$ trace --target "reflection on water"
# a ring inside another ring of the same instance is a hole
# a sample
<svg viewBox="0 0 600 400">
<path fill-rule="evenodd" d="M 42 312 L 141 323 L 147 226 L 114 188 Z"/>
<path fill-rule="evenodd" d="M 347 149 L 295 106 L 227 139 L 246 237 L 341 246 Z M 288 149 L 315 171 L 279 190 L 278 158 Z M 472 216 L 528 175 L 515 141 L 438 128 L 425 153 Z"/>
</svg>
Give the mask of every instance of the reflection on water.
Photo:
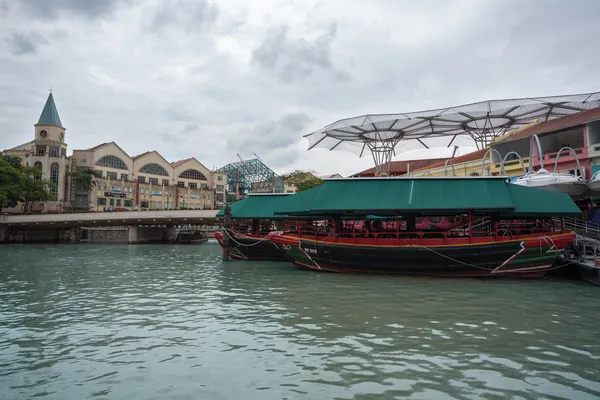
<svg viewBox="0 0 600 400">
<path fill-rule="evenodd" d="M 89 397 L 108 399 L 311 399 L 391 398 L 440 399 L 513 398 L 589 399 L 600 398 L 599 289 L 579 282 L 462 280 L 331 274 L 300 271 L 285 263 L 251 263 L 239 261 L 221 263 L 218 245 L 211 243 L 199 246 L 86 246 L 0 246 L 0 399 L 22 399 L 37 396 L 46 399 L 79 399 Z"/>
</svg>

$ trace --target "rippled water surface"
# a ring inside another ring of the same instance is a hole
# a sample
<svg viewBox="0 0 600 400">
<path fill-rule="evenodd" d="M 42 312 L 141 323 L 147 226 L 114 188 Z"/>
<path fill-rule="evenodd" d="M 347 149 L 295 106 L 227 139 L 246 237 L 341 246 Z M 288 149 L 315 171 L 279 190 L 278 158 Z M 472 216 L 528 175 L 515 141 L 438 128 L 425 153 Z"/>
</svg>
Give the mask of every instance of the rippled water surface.
<svg viewBox="0 0 600 400">
<path fill-rule="evenodd" d="M 591 399 L 600 397 L 600 289 L 584 283 L 557 281 L 504 281 L 428 279 L 302 272 L 285 263 L 220 262 L 220 250 L 214 242 L 198 246 L 29 245 L 0 247 L 0 399 L 78 399 L 95 397 L 106 399 L 452 399 L 503 398 L 526 399 Z"/>
</svg>

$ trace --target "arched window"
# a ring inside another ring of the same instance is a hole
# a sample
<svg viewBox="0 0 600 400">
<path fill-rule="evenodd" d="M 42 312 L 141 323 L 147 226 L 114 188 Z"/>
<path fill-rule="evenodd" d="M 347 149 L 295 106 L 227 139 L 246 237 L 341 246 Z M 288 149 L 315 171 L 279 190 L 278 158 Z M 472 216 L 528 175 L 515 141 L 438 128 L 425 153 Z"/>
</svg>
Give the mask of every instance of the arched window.
<svg viewBox="0 0 600 400">
<path fill-rule="evenodd" d="M 206 180 L 206 177 L 200 171 L 193 169 L 189 169 L 179 174 L 179 178 L 187 179 L 200 180 Z"/>
<path fill-rule="evenodd" d="M 154 174 L 152 175 L 170 176 L 167 172 L 163 167 L 158 164 L 154 163 L 150 163 L 145 165 L 138 171 L 141 173 Z"/>
<path fill-rule="evenodd" d="M 39 172 L 39 173 L 34 176 L 36 177 L 33 177 L 37 180 L 41 180 L 42 178 L 42 171 L 43 167 L 41 162 L 38 161 L 34 163 L 34 168 L 40 171 Z"/>
<path fill-rule="evenodd" d="M 97 166 L 101 166 L 111 168 L 119 169 L 128 170 L 126 163 L 120 158 L 112 155 L 107 155 L 98 160 L 95 165 Z"/>
<path fill-rule="evenodd" d="M 59 167 L 58 163 L 53 163 L 51 164 L 50 173 L 50 180 L 53 184 L 55 184 L 50 187 L 50 192 L 52 195 L 52 199 L 56 201 L 57 200 L 57 196 L 59 179 Z"/>
</svg>

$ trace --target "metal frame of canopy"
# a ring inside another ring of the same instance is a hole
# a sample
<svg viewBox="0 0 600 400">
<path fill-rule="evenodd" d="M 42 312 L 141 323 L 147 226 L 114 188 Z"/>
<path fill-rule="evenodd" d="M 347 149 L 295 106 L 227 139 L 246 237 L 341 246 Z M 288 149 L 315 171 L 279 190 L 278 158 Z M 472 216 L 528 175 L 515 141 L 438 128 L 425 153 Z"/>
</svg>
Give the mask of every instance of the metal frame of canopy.
<svg viewBox="0 0 600 400">
<path fill-rule="evenodd" d="M 366 150 L 371 152 L 378 173 L 388 172 L 391 160 L 396 153 L 396 146 L 401 142 L 406 142 L 402 150 L 406 150 L 423 147 L 429 148 L 433 139 L 448 138 L 448 148 L 459 138 L 465 138 L 475 143 L 478 149 L 486 147 L 492 139 L 503 135 L 510 129 L 516 129 L 527 125 L 536 120 L 546 121 L 566 116 L 600 106 L 600 91 L 591 93 L 557 96 L 494 100 L 490 100 L 447 108 L 408 113 L 386 114 L 372 114 L 339 120 L 311 133 L 304 135 L 309 141 L 308 150 L 319 148 L 350 151 L 362 157 Z"/>
</svg>

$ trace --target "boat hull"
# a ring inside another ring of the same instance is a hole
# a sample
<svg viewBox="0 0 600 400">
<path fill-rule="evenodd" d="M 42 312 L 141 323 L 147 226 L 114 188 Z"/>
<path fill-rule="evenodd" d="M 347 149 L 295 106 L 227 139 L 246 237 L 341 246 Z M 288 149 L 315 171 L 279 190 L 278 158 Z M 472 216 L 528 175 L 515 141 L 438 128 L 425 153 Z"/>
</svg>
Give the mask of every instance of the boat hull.
<svg viewBox="0 0 600 400">
<path fill-rule="evenodd" d="M 590 194 L 593 196 L 600 196 L 600 181 L 591 181 L 587 184 Z"/>
<path fill-rule="evenodd" d="M 285 261 L 286 259 L 284 255 L 273 243 L 269 238 L 255 238 L 247 236 L 233 235 L 233 241 L 230 237 L 229 244 L 229 254 L 232 259 L 238 259 L 254 261 Z M 215 232 L 215 237 L 221 246 L 224 247 L 222 232 Z"/>
<path fill-rule="evenodd" d="M 512 183 L 514 184 L 552 191 L 556 192 L 560 192 L 568 194 L 571 198 L 579 198 L 583 197 L 587 194 L 588 190 L 588 185 L 584 182 L 577 182 L 575 183 L 562 183 L 540 184 L 534 184 Z"/>
<path fill-rule="evenodd" d="M 501 241 L 489 243 L 425 247 L 412 245 L 400 246 L 352 245 L 307 239 L 284 235 L 273 235 L 272 240 L 291 262 L 299 267 L 322 271 L 343 272 L 464 277 L 543 277 L 547 271 L 560 265 L 560 253 L 574 240 L 574 234 L 569 233 L 543 238 L 539 237 L 519 240 Z"/>
</svg>

